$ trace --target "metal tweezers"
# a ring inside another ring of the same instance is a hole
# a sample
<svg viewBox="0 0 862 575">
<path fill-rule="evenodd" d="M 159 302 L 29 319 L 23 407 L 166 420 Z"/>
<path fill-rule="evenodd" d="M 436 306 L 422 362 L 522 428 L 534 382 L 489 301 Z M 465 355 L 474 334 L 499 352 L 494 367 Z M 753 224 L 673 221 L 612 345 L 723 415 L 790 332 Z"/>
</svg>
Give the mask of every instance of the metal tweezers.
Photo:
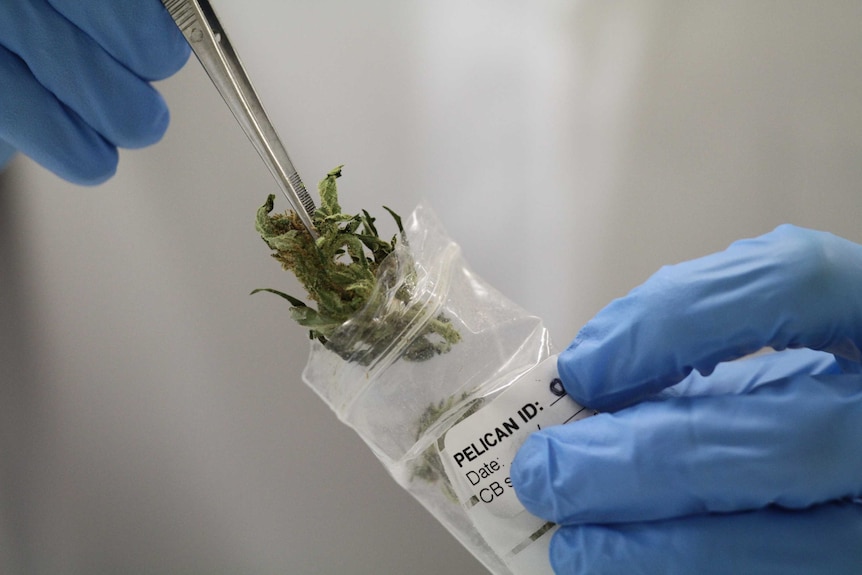
<svg viewBox="0 0 862 575">
<path fill-rule="evenodd" d="M 318 238 L 311 217 L 316 210 L 314 202 L 293 165 L 262 105 L 244 68 L 208 0 L 161 0 L 188 42 L 218 91 L 276 180 L 285 196 L 311 235 Z"/>
</svg>

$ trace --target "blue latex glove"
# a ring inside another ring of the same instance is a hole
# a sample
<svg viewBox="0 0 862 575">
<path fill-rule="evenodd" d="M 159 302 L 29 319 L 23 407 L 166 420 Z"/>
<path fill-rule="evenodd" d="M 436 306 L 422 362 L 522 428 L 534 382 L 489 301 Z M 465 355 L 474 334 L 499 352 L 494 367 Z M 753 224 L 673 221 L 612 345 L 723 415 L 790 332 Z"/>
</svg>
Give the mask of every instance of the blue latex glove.
<svg viewBox="0 0 862 575">
<path fill-rule="evenodd" d="M 19 150 L 65 179 L 82 184 L 94 184 L 105 180 L 115 173 L 118 157 L 117 148 L 138 148 L 157 142 L 166 130 L 169 116 L 165 102 L 149 82 L 167 77 L 182 67 L 189 55 L 188 45 L 159 0 L 1 0 L 0 5 L 0 155 L 8 159 L 10 147 Z"/>
<path fill-rule="evenodd" d="M 557 574 L 828 574 L 862 574 L 862 246 L 825 233 L 784 226 L 762 237 L 733 244 L 724 252 L 661 270 L 640 287 L 611 304 L 588 323 L 558 361 L 561 378 L 574 400 L 605 412 L 574 424 L 537 432 L 523 445 L 512 467 L 512 481 L 519 497 L 530 512 L 563 525 L 551 542 L 551 562 Z M 726 363 L 767 346 L 782 351 Z"/>
<path fill-rule="evenodd" d="M 14 155 L 15 151 L 11 146 L 0 140 L 0 172 L 4 169 Z"/>
</svg>

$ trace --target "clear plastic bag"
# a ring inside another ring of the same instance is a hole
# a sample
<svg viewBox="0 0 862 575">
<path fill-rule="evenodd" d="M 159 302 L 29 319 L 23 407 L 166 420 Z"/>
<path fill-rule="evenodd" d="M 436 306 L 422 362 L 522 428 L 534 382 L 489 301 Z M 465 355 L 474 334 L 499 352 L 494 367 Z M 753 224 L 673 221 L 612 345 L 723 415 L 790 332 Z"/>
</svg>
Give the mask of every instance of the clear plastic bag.
<svg viewBox="0 0 862 575">
<path fill-rule="evenodd" d="M 494 574 L 512 575 L 512 571 L 481 535 L 455 493 L 441 461 L 442 438 L 451 427 L 492 400 L 515 381 L 550 355 L 550 340 L 542 321 L 514 304 L 470 270 L 457 244 L 449 238 L 431 210 L 420 205 L 405 223 L 406 240 L 384 262 L 379 271 L 376 291 L 366 308 L 338 329 L 326 346 L 315 339 L 302 379 L 324 400 L 344 423 L 355 429 L 395 479 L 426 508 Z M 437 328 L 457 330 L 461 339 L 442 354 Z M 391 326 L 396 326 L 398 335 L 392 336 Z M 390 329 L 375 329 L 385 323 Z"/>
</svg>

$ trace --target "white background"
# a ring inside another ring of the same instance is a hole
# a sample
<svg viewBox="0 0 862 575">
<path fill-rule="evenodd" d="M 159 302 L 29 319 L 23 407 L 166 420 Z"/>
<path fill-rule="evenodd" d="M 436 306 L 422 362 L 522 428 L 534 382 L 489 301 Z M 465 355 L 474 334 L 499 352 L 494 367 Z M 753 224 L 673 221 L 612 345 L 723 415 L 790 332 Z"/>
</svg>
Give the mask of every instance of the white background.
<svg viewBox="0 0 862 575">
<path fill-rule="evenodd" d="M 862 179 L 862 8 L 858 2 L 623 2 L 479 0 L 316 0 L 214 1 L 308 187 L 336 165 L 346 164 L 340 188 L 344 208 L 381 213 L 382 203 L 406 215 L 422 198 L 435 208 L 477 272 L 513 300 L 545 319 L 558 346 L 563 346 L 596 311 L 644 280 L 658 267 L 722 249 L 734 239 L 763 233 L 784 222 L 824 229 L 861 242 L 859 183 Z M 289 322 L 284 302 L 266 295 L 247 296 L 257 286 L 302 292 L 268 255 L 253 227 L 254 212 L 275 185 L 195 61 L 160 86 L 172 110 L 172 126 L 160 146 L 123 154 L 118 176 L 98 189 L 75 188 L 19 157 L 6 175 L 0 222 L 0 321 L 0 571 L 7 573 L 479 574 L 482 567 L 386 475 L 369 450 L 299 381 L 308 345 L 304 331 Z"/>
</svg>

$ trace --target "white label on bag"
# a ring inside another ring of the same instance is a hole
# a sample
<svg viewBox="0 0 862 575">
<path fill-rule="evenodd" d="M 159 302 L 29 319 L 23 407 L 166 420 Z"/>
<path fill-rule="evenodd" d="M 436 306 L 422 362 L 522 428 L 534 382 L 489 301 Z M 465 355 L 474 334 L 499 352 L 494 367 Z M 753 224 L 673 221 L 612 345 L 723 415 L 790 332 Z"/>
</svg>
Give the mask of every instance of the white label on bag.
<svg viewBox="0 0 862 575">
<path fill-rule="evenodd" d="M 572 422 L 596 413 L 581 406 L 568 397 L 557 374 L 556 356 L 552 356 L 521 376 L 494 400 L 451 428 L 445 436 L 441 455 L 448 475 L 458 496 L 478 530 L 494 550 L 516 574 L 551 574 L 547 556 L 548 545 L 555 526 L 528 513 L 518 500 L 511 483 L 509 469 L 517 451 L 529 434 L 543 428 Z"/>
</svg>

